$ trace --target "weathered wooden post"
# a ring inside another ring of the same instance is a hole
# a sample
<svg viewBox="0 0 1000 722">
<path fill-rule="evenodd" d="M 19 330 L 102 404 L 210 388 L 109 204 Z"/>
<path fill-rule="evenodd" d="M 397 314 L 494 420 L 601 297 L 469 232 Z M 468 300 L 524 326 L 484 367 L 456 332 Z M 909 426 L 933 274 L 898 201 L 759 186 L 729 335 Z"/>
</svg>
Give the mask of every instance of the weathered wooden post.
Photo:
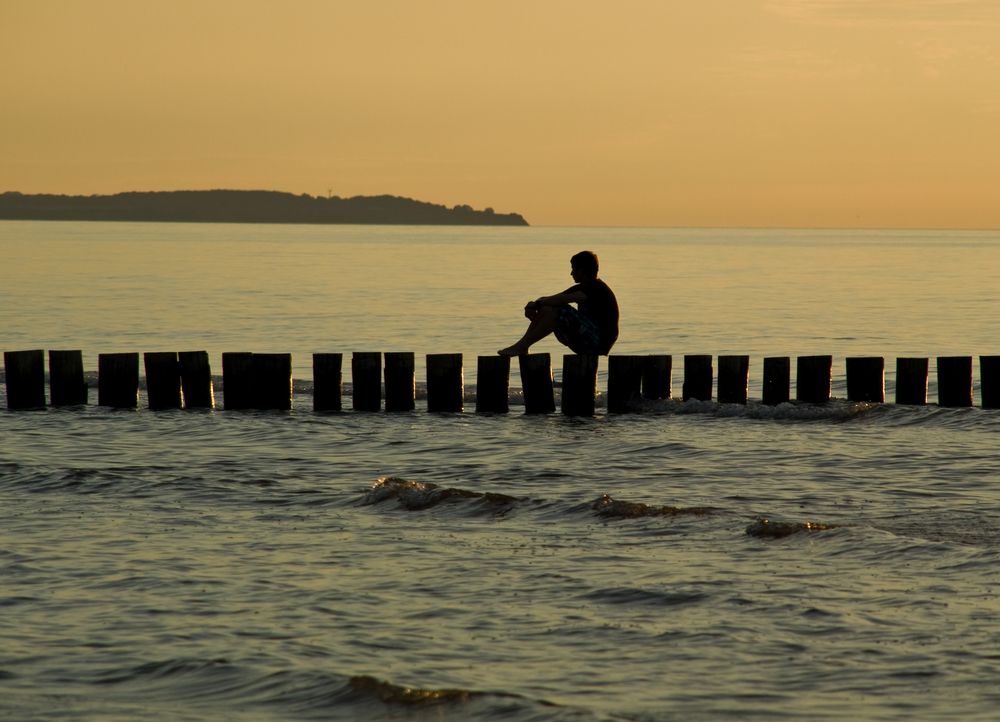
<svg viewBox="0 0 1000 722">
<path fill-rule="evenodd" d="M 884 388 L 884 357 L 847 357 L 846 361 L 847 395 L 849 401 L 883 403 L 885 399 Z"/>
<path fill-rule="evenodd" d="M 230 410 L 254 409 L 253 354 L 248 352 L 224 352 L 222 356 L 224 409 Z"/>
<path fill-rule="evenodd" d="M 763 370 L 762 381 L 763 387 L 762 402 L 766 405 L 776 405 L 788 402 L 790 398 L 790 357 L 765 357 L 763 361 Z"/>
<path fill-rule="evenodd" d="M 524 398 L 525 414 L 542 414 L 554 412 L 555 408 L 553 382 L 550 357 L 548 353 L 519 355 L 519 366 Z"/>
<path fill-rule="evenodd" d="M 352 358 L 352 406 L 355 411 L 375 412 L 381 409 L 381 389 L 382 367 L 381 352 L 354 352 Z"/>
<path fill-rule="evenodd" d="M 84 376 L 82 354 L 81 350 L 49 350 L 50 402 L 52 406 L 61 406 L 84 405 L 88 403 L 88 391 Z"/>
<path fill-rule="evenodd" d="M 427 387 L 427 408 L 429 412 L 441 413 L 462 412 L 464 407 L 464 387 L 463 356 L 460 352 L 451 354 L 427 354 L 426 359 Z"/>
<path fill-rule="evenodd" d="M 927 405 L 928 358 L 896 358 L 896 403 L 908 405 Z"/>
<path fill-rule="evenodd" d="M 45 408 L 44 350 L 27 350 L 23 351 L 4 352 L 4 363 L 7 393 L 7 405 L 9 409 Z"/>
<path fill-rule="evenodd" d="M 98 405 L 116 408 L 136 408 L 138 404 L 139 352 L 99 354 L 98 383 Z"/>
<path fill-rule="evenodd" d="M 476 411 L 480 413 L 509 413 L 509 381 L 510 357 L 494 355 L 492 356 L 479 356 L 477 362 L 477 378 Z"/>
<path fill-rule="evenodd" d="M 749 355 L 724 355 L 718 357 L 718 382 L 717 399 L 719 403 L 746 404 L 748 400 Z"/>
<path fill-rule="evenodd" d="M 149 408 L 153 410 L 178 409 L 181 407 L 181 382 L 178 356 L 176 352 L 145 352 L 144 357 L 144 362 L 148 403 Z"/>
<path fill-rule="evenodd" d="M 254 387 L 253 407 L 257 409 L 270 410 L 290 410 L 292 406 L 292 358 L 290 353 L 253 353 L 251 361 L 253 383 Z"/>
<path fill-rule="evenodd" d="M 982 408 L 987 409 L 995 409 L 1000 408 L 1000 356 L 980 356 L 980 368 L 981 386 Z"/>
<path fill-rule="evenodd" d="M 314 411 L 342 411 L 342 367 L 343 355 L 339 353 L 313 353 L 313 389 Z"/>
<path fill-rule="evenodd" d="M 797 356 L 796 397 L 798 401 L 817 404 L 829 402 L 831 396 L 832 374 L 832 356 L 827 355 Z"/>
<path fill-rule="evenodd" d="M 642 401 L 642 389 L 643 373 L 646 357 L 642 356 L 618 355 L 610 355 L 608 359 L 608 378 L 607 409 L 608 413 L 624 413 L 637 411 Z"/>
<path fill-rule="evenodd" d="M 214 392 L 208 351 L 190 351 L 188 352 L 179 352 L 178 357 L 184 408 L 188 409 L 203 408 L 214 409 Z"/>
<path fill-rule="evenodd" d="M 937 373 L 939 405 L 943 407 L 972 407 L 972 356 L 957 356 L 955 357 L 937 357 Z"/>
<path fill-rule="evenodd" d="M 595 412 L 596 381 L 597 377 L 598 357 L 593 354 L 573 354 L 563 356 L 563 382 L 561 402 L 562 414 L 570 416 L 594 416 Z"/>
<path fill-rule="evenodd" d="M 649 355 L 644 359 L 642 375 L 642 394 L 644 399 L 651 400 L 665 400 L 671 398 L 672 390 L 671 378 L 672 374 L 672 355 Z"/>
<path fill-rule="evenodd" d="M 415 408 L 415 358 L 413 352 L 385 352 L 385 411 L 390 412 L 399 412 L 410 411 Z"/>
<path fill-rule="evenodd" d="M 708 401 L 712 400 L 713 374 L 713 357 L 709 355 L 684 355 L 683 401 L 691 399 Z"/>
</svg>

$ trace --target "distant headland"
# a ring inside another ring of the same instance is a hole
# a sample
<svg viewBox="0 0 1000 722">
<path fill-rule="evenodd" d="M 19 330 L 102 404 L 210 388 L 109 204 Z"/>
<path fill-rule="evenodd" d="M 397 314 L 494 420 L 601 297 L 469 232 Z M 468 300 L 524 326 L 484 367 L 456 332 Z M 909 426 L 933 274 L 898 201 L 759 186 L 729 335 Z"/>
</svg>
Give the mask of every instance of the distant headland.
<svg viewBox="0 0 1000 722">
<path fill-rule="evenodd" d="M 527 221 L 518 213 L 495 213 L 492 208 L 476 210 L 467 205 L 444 206 L 391 195 L 357 196 L 348 198 L 301 195 L 276 191 L 207 190 L 203 191 L 128 192 L 111 195 L 75 196 L 10 192 L 0 193 L 0 220 L 129 221 L 344 224 L 485 225 L 528 226 Z"/>
</svg>

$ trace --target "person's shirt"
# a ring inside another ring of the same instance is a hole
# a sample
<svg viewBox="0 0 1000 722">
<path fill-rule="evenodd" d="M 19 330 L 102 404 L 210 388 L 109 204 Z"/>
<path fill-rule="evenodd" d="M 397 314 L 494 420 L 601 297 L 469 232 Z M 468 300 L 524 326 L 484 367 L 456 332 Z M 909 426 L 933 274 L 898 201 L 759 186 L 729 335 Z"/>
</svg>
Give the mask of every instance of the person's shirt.
<svg viewBox="0 0 1000 722">
<path fill-rule="evenodd" d="M 585 300 L 578 303 L 578 309 L 580 313 L 590 319 L 598 328 L 601 340 L 601 354 L 607 354 L 617 339 L 618 335 L 619 309 L 615 295 L 608 285 L 598 278 L 591 280 L 585 280 L 567 289 L 565 293 L 580 291 L 586 296 Z"/>
</svg>

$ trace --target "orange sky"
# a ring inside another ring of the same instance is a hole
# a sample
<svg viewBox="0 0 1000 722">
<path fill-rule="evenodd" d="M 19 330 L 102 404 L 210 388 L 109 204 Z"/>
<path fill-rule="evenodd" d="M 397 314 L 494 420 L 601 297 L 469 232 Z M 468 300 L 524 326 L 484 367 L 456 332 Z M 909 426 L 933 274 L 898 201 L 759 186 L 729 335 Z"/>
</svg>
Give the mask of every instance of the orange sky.
<svg viewBox="0 0 1000 722">
<path fill-rule="evenodd" d="M 523 213 L 534 224 L 656 226 L 1000 227 L 1000 4 L 994 0 L 509 0 L 292 0 L 0 0 L 0 191 L 83 193 L 201 188 L 264 188 L 319 195 L 397 194 L 449 205 L 461 203 Z"/>
</svg>

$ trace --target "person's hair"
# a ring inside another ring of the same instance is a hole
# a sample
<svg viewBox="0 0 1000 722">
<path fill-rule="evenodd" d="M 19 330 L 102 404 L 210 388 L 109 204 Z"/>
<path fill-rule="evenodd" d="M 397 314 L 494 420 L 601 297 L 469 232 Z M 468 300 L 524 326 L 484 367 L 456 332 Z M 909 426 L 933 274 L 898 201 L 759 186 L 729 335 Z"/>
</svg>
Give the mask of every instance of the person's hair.
<svg viewBox="0 0 1000 722">
<path fill-rule="evenodd" d="M 584 250 L 571 257 L 571 266 L 579 270 L 594 276 L 598 276 L 599 263 L 597 255 L 589 250 Z"/>
</svg>

